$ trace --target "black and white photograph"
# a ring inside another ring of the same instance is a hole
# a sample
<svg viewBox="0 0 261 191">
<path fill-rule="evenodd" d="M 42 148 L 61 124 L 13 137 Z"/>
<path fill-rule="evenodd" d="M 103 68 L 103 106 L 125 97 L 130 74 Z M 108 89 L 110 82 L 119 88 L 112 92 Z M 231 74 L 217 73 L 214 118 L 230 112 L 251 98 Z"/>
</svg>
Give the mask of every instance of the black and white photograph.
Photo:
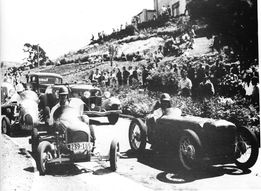
<svg viewBox="0 0 261 191">
<path fill-rule="evenodd" d="M 261 190 L 260 123 L 259 67 L 260 45 L 260 2 L 256 0 L 101 0 L 97 1 L 85 0 L 0 0 L 1 124 L 0 146 L 1 144 L 0 191 L 187 191 L 214 190 Z"/>
</svg>

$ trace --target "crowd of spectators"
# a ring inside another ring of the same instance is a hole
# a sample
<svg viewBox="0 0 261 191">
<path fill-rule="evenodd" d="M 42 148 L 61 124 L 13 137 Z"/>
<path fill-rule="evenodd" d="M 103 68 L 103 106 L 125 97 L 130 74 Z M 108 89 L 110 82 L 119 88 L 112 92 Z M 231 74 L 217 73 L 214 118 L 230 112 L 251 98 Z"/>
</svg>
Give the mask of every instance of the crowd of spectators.
<svg viewBox="0 0 261 191">
<path fill-rule="evenodd" d="M 198 97 L 210 97 L 214 95 L 218 95 L 227 97 L 231 97 L 237 95 L 242 95 L 250 102 L 256 105 L 259 105 L 259 86 L 258 88 L 259 81 L 258 66 L 254 64 L 251 68 L 245 69 L 241 69 L 239 61 L 227 64 L 220 56 L 214 63 L 208 63 L 207 59 L 198 58 L 196 63 L 190 59 L 182 64 L 178 65 L 174 63 L 163 64 L 159 64 L 159 61 L 164 57 L 160 49 L 151 54 L 147 54 L 145 59 L 147 64 L 139 65 L 135 67 L 130 66 L 128 67 L 121 67 L 117 65 L 111 71 L 107 70 L 102 70 L 97 69 L 92 71 L 88 76 L 89 80 L 93 83 L 99 84 L 102 86 L 114 86 L 112 87 L 128 86 L 140 88 L 147 88 L 150 81 L 149 76 L 153 74 L 153 72 L 159 70 L 163 72 L 169 72 L 173 73 L 173 76 L 177 76 L 178 85 L 177 90 L 178 95 Z"/>
</svg>

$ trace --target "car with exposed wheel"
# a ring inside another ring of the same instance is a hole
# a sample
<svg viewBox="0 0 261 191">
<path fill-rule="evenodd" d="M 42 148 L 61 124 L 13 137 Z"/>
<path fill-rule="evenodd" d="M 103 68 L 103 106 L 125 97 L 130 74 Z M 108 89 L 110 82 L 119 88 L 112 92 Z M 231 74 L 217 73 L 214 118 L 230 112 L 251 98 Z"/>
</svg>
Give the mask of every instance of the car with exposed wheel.
<svg viewBox="0 0 261 191">
<path fill-rule="evenodd" d="M 148 143 L 152 144 L 151 149 L 161 152 L 166 151 L 175 153 L 182 167 L 187 170 L 191 170 L 206 164 L 212 165 L 217 164 L 235 163 L 239 168 L 246 169 L 251 168 L 256 163 L 259 152 L 259 148 L 257 139 L 254 133 L 249 128 L 237 126 L 229 121 L 218 119 L 220 120 L 184 115 L 178 114 L 174 108 L 168 108 L 166 114 L 156 119 L 148 116 L 144 119 L 138 118 L 132 118 L 129 128 L 129 141 L 132 152 L 142 154 L 146 148 L 146 144 Z"/>
<path fill-rule="evenodd" d="M 31 91 L 25 91 L 23 92 L 19 95 L 16 93 L 14 88 L 11 88 L 8 94 L 8 88 L 4 85 L 2 83 L 1 90 L 1 96 L 4 96 L 2 100 L 1 101 L 1 130 L 3 134 L 6 134 L 10 136 L 13 136 L 16 131 L 22 130 L 31 131 L 34 125 L 38 124 L 39 123 L 38 108 L 38 97 L 35 92 Z M 19 101 L 18 103 L 16 99 L 12 99 L 17 96 L 19 96 Z"/>
<path fill-rule="evenodd" d="M 94 152 L 96 148 L 94 144 L 94 140 L 92 136 L 90 125 L 88 121 L 88 117 L 84 115 L 82 109 L 83 109 L 82 104 L 75 104 L 78 103 L 84 103 L 78 98 L 70 98 L 70 104 L 64 108 L 61 117 L 53 125 L 49 131 L 45 133 L 38 131 L 37 127 L 33 128 L 31 138 L 29 141 L 32 147 L 32 152 L 35 157 L 37 161 L 37 167 L 39 171 L 40 175 L 45 175 L 51 169 L 52 165 L 69 164 L 79 162 L 100 161 L 102 160 L 110 162 L 110 167 L 112 171 L 117 171 L 117 161 L 120 155 L 120 150 L 119 143 L 115 138 L 111 142 L 110 147 L 108 155 L 102 156 L 98 153 Z M 83 115 L 78 115 L 80 113 Z"/>
</svg>

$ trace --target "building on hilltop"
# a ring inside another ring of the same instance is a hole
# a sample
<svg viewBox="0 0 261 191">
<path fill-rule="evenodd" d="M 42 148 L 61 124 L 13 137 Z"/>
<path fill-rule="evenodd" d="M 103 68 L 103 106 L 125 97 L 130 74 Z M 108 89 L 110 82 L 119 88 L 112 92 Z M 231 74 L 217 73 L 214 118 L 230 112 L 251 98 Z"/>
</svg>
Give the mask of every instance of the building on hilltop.
<svg viewBox="0 0 261 191">
<path fill-rule="evenodd" d="M 155 10 L 151 10 L 143 9 L 140 13 L 135 16 L 139 24 L 140 23 L 146 22 L 152 20 L 154 20 L 152 19 L 156 16 L 156 12 Z"/>
<path fill-rule="evenodd" d="M 192 0 L 153 0 L 154 2 L 154 8 L 156 12 L 156 15 L 162 15 L 164 11 L 166 11 L 167 8 L 170 8 L 170 16 L 171 16 L 175 17 L 180 15 L 185 14 L 186 8 L 187 3 L 191 1 Z"/>
</svg>

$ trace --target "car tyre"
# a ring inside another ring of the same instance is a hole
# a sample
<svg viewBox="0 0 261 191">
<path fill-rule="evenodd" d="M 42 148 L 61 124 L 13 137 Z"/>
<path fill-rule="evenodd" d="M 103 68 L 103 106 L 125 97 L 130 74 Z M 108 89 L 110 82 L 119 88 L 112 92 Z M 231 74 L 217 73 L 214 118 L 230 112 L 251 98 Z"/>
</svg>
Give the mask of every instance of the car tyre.
<svg viewBox="0 0 261 191">
<path fill-rule="evenodd" d="M 45 175 L 47 173 L 48 169 L 48 167 L 47 162 L 53 159 L 51 144 L 47 141 L 44 141 L 40 143 L 38 147 L 38 168 L 40 175 Z"/>
<path fill-rule="evenodd" d="M 116 124 L 119 118 L 119 114 L 115 113 L 111 113 L 113 114 L 108 115 L 108 119 L 109 123 L 113 125 Z"/>
<path fill-rule="evenodd" d="M 10 129 L 10 121 L 7 117 L 3 117 L 2 120 L 2 133 L 4 134 L 8 134 L 8 132 Z"/>
<path fill-rule="evenodd" d="M 37 150 L 39 143 L 39 134 L 37 128 L 33 128 L 31 138 L 31 142 L 32 140 L 31 144 L 32 150 L 32 154 L 34 154 L 38 151 Z"/>
<path fill-rule="evenodd" d="M 2 127 L 1 125 L 2 129 L 2 133 L 5 134 L 10 135 L 8 136 L 13 136 L 13 132 L 14 134 L 13 129 L 13 125 L 12 127 L 11 122 L 9 118 L 7 117 L 3 117 L 2 120 L 2 125 L 1 123 Z"/>
<path fill-rule="evenodd" d="M 145 149 L 146 148 L 147 128 L 144 122 L 140 119 L 133 119 L 130 124 L 129 129 L 129 143 L 132 151 L 136 152 L 137 153 L 143 152 Z M 136 126 L 139 132 L 135 132 L 135 130 Z"/>
<path fill-rule="evenodd" d="M 112 171 L 116 171 L 117 169 L 117 162 L 119 155 L 120 150 L 119 143 L 115 138 L 111 143 L 110 148 L 109 161 L 110 159 L 110 167 Z"/>
<path fill-rule="evenodd" d="M 237 136 L 236 146 L 235 150 L 238 155 L 238 156 L 236 159 L 235 163 L 239 168 L 244 169 L 248 169 L 252 167 L 256 162 L 258 157 L 259 151 L 258 142 L 256 137 L 254 133 L 249 129 L 245 127 L 240 127 Z M 246 160 L 241 161 L 243 155 L 248 154 L 248 151 L 251 149 L 249 158 L 245 161 Z"/>
<path fill-rule="evenodd" d="M 185 129 L 181 135 L 181 138 L 179 139 L 178 150 L 178 154 L 179 160 L 184 169 L 188 170 L 192 170 L 199 166 L 199 159 L 201 155 L 202 149 L 201 141 L 200 140 L 198 136 L 194 131 L 190 130 L 187 129 L 186 131 Z"/>
</svg>

